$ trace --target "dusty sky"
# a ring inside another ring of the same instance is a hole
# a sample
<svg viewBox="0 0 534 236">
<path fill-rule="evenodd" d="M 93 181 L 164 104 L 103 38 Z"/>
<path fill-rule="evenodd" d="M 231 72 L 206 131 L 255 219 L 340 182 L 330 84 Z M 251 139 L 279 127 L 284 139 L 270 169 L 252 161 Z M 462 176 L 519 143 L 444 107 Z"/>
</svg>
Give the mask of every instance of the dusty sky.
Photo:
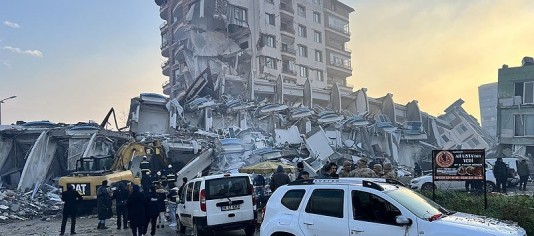
<svg viewBox="0 0 534 236">
<path fill-rule="evenodd" d="M 350 21 L 353 76 L 348 81 L 356 88 L 366 87 L 370 97 L 380 97 L 392 92 L 395 103 L 405 104 L 412 100 L 418 100 L 421 109 L 433 115 L 443 114 L 443 110 L 459 98 L 465 100 L 464 109 L 479 118 L 478 91 L 479 85 L 497 81 L 497 70 L 504 64 L 519 67 L 523 56 L 534 56 L 534 1 L 524 0 L 497 1 L 493 0 L 446 0 L 416 0 L 404 1 L 382 0 L 343 0 L 355 9 Z"/>
<path fill-rule="evenodd" d="M 162 93 L 161 85 L 164 81 L 160 66 L 164 59 L 160 54 L 161 40 L 159 26 L 163 21 L 159 17 L 159 8 L 151 0 L 99 0 L 73 3 L 67 0 L 42 1 L 38 0 L 0 1 L 0 99 L 14 95 L 19 97 L 2 105 L 2 123 L 12 123 L 18 120 L 46 120 L 70 123 L 92 120 L 100 122 L 111 107 L 115 107 L 121 119 L 125 118 L 131 98 L 142 92 L 153 92 Z M 465 108 L 479 118 L 477 86 L 497 80 L 497 69 L 503 65 L 518 66 L 523 56 L 534 56 L 534 1 L 528 0 L 495 1 L 491 0 L 449 0 L 445 1 L 429 0 L 341 0 L 355 9 L 351 16 L 351 42 L 353 75 L 349 81 L 356 89 L 367 87 L 369 96 L 380 97 L 393 92 L 395 102 L 405 104 L 412 100 L 418 100 L 422 110 L 433 115 L 440 115 L 446 107 L 459 98 L 466 100 Z"/>
</svg>

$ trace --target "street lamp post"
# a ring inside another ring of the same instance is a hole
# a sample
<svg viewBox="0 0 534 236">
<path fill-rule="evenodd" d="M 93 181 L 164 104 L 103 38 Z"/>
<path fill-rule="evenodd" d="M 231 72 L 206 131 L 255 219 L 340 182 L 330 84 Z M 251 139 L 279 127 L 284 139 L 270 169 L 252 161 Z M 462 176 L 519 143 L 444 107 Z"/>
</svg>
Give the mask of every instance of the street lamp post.
<svg viewBox="0 0 534 236">
<path fill-rule="evenodd" d="M 5 98 L 1 100 L 0 101 L 0 125 L 2 124 L 1 121 L 1 108 L 2 108 L 1 106 L 5 101 L 16 98 L 18 96 L 10 96 L 12 97 Z"/>
</svg>

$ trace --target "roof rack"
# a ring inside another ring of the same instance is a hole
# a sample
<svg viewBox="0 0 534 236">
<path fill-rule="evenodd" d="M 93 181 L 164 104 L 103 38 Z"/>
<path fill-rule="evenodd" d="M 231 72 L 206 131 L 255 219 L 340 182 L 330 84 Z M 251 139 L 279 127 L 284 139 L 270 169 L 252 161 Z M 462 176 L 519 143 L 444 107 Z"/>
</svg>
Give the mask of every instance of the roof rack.
<svg viewBox="0 0 534 236">
<path fill-rule="evenodd" d="M 379 191 L 383 191 L 384 189 L 384 188 L 376 183 L 371 181 L 364 180 L 363 179 L 362 184 L 364 187 L 368 187 Z"/>
<path fill-rule="evenodd" d="M 288 184 L 289 185 L 300 185 L 323 184 L 338 184 L 342 183 L 351 184 L 363 184 L 364 181 L 376 183 L 386 183 L 396 185 L 405 186 L 403 183 L 397 180 L 390 179 L 376 178 L 321 178 L 319 179 L 296 180 Z"/>
</svg>

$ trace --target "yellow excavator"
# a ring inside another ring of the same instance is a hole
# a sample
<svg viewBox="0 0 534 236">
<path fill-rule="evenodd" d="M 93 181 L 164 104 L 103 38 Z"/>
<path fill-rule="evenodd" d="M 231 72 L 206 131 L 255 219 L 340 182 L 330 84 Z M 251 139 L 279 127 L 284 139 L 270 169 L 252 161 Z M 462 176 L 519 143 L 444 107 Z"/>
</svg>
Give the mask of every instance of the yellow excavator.
<svg viewBox="0 0 534 236">
<path fill-rule="evenodd" d="M 103 180 L 107 180 L 109 186 L 116 187 L 120 183 L 128 184 L 129 183 L 140 185 L 142 176 L 139 165 L 145 155 L 153 168 L 158 169 L 166 167 L 169 163 L 166 153 L 160 142 L 157 140 L 152 142 L 139 142 L 131 141 L 121 146 L 115 156 L 100 156 L 84 157 L 77 160 L 76 166 L 76 170 L 69 175 L 59 178 L 59 184 L 64 192 L 69 184 L 82 195 L 84 206 L 90 209 L 96 205 L 96 193 Z"/>
</svg>

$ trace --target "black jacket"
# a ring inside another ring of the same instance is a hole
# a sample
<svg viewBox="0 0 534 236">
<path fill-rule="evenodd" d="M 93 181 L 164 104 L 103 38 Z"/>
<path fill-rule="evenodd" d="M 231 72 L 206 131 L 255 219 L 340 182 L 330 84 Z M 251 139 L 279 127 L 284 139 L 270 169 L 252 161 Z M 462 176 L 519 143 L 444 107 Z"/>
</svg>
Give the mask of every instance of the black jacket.
<svg viewBox="0 0 534 236">
<path fill-rule="evenodd" d="M 73 190 L 68 190 L 62 193 L 62 200 L 65 202 L 63 211 L 66 212 L 76 212 L 78 203 L 83 200 L 82 196 L 76 191 L 72 189 Z"/>
<path fill-rule="evenodd" d="M 150 192 L 147 196 L 147 200 L 146 198 L 148 208 L 146 214 L 147 217 L 154 217 L 159 215 L 160 211 L 160 198 L 161 198 L 159 194 L 154 192 Z"/>
<path fill-rule="evenodd" d="M 506 179 L 508 175 L 508 168 L 504 162 L 502 161 L 496 161 L 493 168 L 493 173 L 495 178 L 498 179 Z"/>
<path fill-rule="evenodd" d="M 270 188 L 273 192 L 279 187 L 287 184 L 290 183 L 290 179 L 288 175 L 284 173 L 276 173 L 271 177 Z"/>
<path fill-rule="evenodd" d="M 130 220 L 130 224 L 133 225 L 137 226 L 144 225 L 146 221 L 147 202 L 144 194 L 138 191 L 133 191 L 128 198 L 127 202 L 127 206 L 128 218 Z"/>
<path fill-rule="evenodd" d="M 129 191 L 122 187 L 120 187 L 114 191 L 113 195 L 113 199 L 117 200 L 116 201 L 116 207 L 119 207 L 126 206 L 127 201 L 129 196 Z"/>
</svg>

